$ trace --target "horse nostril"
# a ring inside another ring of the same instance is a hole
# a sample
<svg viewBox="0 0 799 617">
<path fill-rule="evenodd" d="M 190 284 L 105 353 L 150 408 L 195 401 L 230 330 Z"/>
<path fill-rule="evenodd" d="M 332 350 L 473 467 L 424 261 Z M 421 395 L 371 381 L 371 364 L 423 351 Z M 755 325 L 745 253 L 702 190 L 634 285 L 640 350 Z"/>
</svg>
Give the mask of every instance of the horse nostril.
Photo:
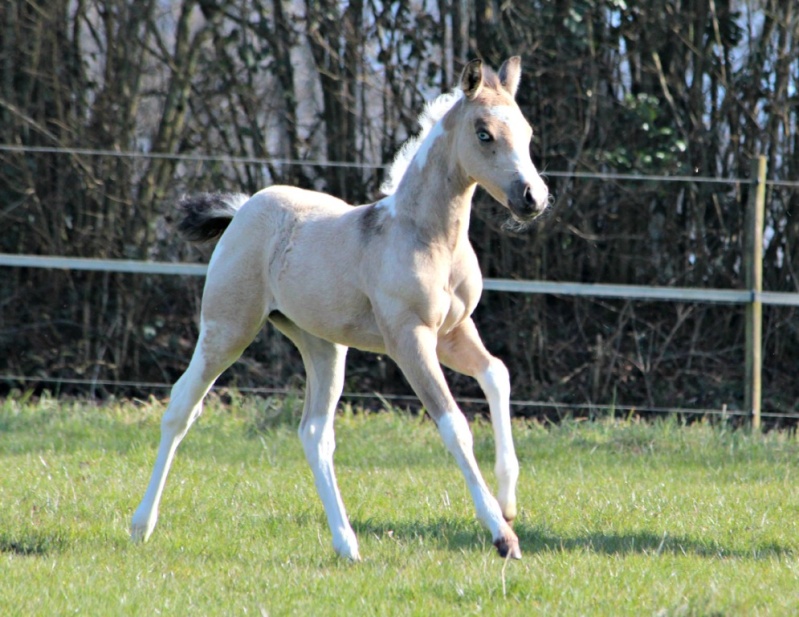
<svg viewBox="0 0 799 617">
<path fill-rule="evenodd" d="M 526 185 L 524 189 L 523 197 L 524 201 L 527 206 L 535 206 L 535 198 L 534 200 L 532 189 L 530 185 Z"/>
</svg>

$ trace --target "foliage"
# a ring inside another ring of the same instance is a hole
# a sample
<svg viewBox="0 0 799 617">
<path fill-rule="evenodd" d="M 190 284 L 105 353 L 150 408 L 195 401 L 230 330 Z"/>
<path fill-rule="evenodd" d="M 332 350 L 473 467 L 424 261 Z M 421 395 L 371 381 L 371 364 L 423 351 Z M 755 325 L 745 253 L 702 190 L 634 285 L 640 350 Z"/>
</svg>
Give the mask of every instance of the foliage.
<svg viewBox="0 0 799 617">
<path fill-rule="evenodd" d="M 0 146 L 18 148 L 0 150 L 0 252 L 188 261 L 208 258 L 207 250 L 188 247 L 176 236 L 171 222 L 175 199 L 189 191 L 222 189 L 250 192 L 276 182 L 319 188 L 360 203 L 377 198 L 380 170 L 415 126 L 423 101 L 455 84 L 461 63 L 476 54 L 495 66 L 511 53 L 523 56 L 524 75 L 518 101 L 535 126 L 534 157 L 542 170 L 694 175 L 733 179 L 728 184 L 604 181 L 559 176 L 548 178 L 556 202 L 548 217 L 525 234 L 502 233 L 500 208 L 478 197 L 471 232 L 485 275 L 515 278 L 739 288 L 741 237 L 751 157 L 766 154 L 772 180 L 799 179 L 797 83 L 799 24 L 795 3 L 772 0 L 539 0 L 518 3 L 493 0 L 394 2 L 155 0 L 9 0 L 0 6 Z M 505 295 L 488 297 L 476 316 L 488 345 L 510 364 L 518 398 L 552 398 L 567 402 L 607 402 L 614 392 L 625 404 L 661 404 L 676 398 L 719 407 L 741 405 L 742 338 L 739 309 Z M 201 281 L 116 274 L 10 269 L 0 277 L 0 369 L 4 374 L 73 380 L 67 388 L 107 396 L 103 381 L 172 382 L 182 372 L 194 340 Z M 767 290 L 795 290 L 799 241 L 799 201 L 795 187 L 769 186 L 764 282 Z M 766 406 L 788 412 L 796 406 L 799 391 L 790 369 L 799 361 L 794 309 L 776 308 L 765 311 Z M 301 373 L 299 358 L 279 335 L 267 330 L 226 379 L 238 385 L 284 386 Z M 397 370 L 354 353 L 351 363 L 358 389 L 406 392 Z M 95 155 L 97 151 L 221 157 L 215 160 Z M 473 393 L 472 385 L 455 378 L 459 393 Z"/>
<path fill-rule="evenodd" d="M 92 403 L 47 398 L 26 400 L 16 396 L 0 400 L 0 426 L 9 439 L 0 440 L 0 571 L 0 613 L 7 615 L 196 613 L 206 615 L 252 614 L 499 615 L 540 613 L 550 615 L 710 615 L 714 614 L 791 615 L 797 611 L 797 492 L 791 489 L 799 446 L 790 434 L 752 435 L 702 423 L 684 427 L 672 419 L 651 424 L 616 420 L 548 426 L 518 422 L 514 427 L 521 467 L 519 533 L 524 553 L 523 561 L 503 563 L 476 521 L 467 489 L 430 421 L 406 414 L 342 411 L 337 421 L 339 481 L 365 558 L 360 564 L 345 563 L 333 555 L 322 509 L 292 421 L 258 427 L 258 400 L 242 396 L 223 406 L 214 397 L 178 452 L 154 536 L 147 545 L 131 545 L 125 530 L 155 456 L 162 405 L 155 401 Z M 493 445 L 488 422 L 473 423 L 477 457 L 486 471 L 492 466 Z"/>
</svg>

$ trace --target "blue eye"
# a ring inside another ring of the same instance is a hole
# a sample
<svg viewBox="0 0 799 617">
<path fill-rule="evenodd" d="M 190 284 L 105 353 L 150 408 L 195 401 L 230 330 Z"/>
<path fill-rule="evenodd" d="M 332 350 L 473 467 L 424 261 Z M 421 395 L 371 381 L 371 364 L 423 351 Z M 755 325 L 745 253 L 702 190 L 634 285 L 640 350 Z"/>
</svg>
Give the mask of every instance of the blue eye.
<svg viewBox="0 0 799 617">
<path fill-rule="evenodd" d="M 493 139 L 490 133 L 484 130 L 480 130 L 478 131 L 477 132 L 477 136 L 480 141 L 485 142 L 489 142 Z"/>
</svg>

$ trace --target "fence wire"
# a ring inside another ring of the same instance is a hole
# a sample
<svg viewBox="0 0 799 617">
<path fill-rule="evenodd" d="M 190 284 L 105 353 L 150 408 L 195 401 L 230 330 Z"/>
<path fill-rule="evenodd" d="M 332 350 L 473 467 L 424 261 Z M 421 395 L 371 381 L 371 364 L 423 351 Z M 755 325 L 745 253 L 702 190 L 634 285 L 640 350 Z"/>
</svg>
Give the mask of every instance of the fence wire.
<svg viewBox="0 0 799 617">
<path fill-rule="evenodd" d="M 560 402 L 510 399 L 511 406 L 520 409 L 550 409 L 566 413 L 576 410 L 583 412 L 603 411 L 608 413 L 695 416 L 707 416 L 723 418 L 750 418 L 752 414 L 748 411 L 723 408 L 692 408 L 620 404 L 616 403 L 566 403 Z M 68 385 L 112 388 L 134 388 L 140 390 L 169 390 L 173 387 L 171 383 L 78 378 L 33 377 L 18 375 L 0 375 L 0 382 L 15 384 L 35 383 L 39 384 Z M 410 404 L 421 408 L 421 403 L 416 395 L 396 394 L 373 392 L 345 392 L 341 396 L 341 400 L 370 400 L 385 403 L 393 402 Z M 275 396 L 301 395 L 302 391 L 290 388 L 214 386 L 213 390 L 218 393 L 235 392 Z M 799 413 L 772 411 L 762 411 L 760 417 L 765 418 L 799 421 Z M 487 402 L 484 398 L 470 397 L 454 397 L 459 404 L 478 405 L 487 408 Z"/>
<path fill-rule="evenodd" d="M 279 166 L 297 166 L 366 169 L 387 169 L 388 164 L 347 161 L 333 161 L 313 159 L 268 158 L 249 156 L 235 156 L 192 153 L 166 153 L 139 151 L 124 151 L 84 148 L 74 148 L 39 146 L 29 146 L 10 144 L 0 144 L 0 151 L 22 153 L 45 153 L 78 156 L 172 160 L 187 162 L 219 162 L 235 164 L 253 164 Z M 543 169 L 539 171 L 543 177 L 562 177 L 582 179 L 609 180 L 641 182 L 672 182 L 718 184 L 741 184 L 751 182 L 751 178 L 725 178 L 695 175 L 665 175 L 639 174 L 593 171 L 564 171 Z M 791 188 L 799 188 L 799 181 L 774 179 L 765 181 L 767 185 Z"/>
</svg>

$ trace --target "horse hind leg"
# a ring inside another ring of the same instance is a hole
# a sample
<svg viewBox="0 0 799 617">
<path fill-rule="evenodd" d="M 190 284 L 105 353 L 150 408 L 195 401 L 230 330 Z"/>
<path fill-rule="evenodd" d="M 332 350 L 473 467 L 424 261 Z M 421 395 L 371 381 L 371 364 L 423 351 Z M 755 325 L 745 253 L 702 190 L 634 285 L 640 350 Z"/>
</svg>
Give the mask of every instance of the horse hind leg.
<svg viewBox="0 0 799 617">
<path fill-rule="evenodd" d="M 355 561 L 360 559 L 357 540 L 348 519 L 343 501 L 337 483 L 333 462 L 335 446 L 334 423 L 336 406 L 343 389 L 347 348 L 318 338 L 302 330 L 284 317 L 276 315 L 271 319 L 278 329 L 291 339 L 300 351 L 306 370 L 306 393 L 302 419 L 298 431 L 308 463 L 313 473 L 316 488 L 325 510 L 335 552 L 340 556 Z"/>
<path fill-rule="evenodd" d="M 506 520 L 510 522 L 514 520 L 517 514 L 516 489 L 519 473 L 519 466 L 514 447 L 511 432 L 509 401 L 510 397 L 510 382 L 508 370 L 503 362 L 492 357 L 487 367 L 475 376 L 488 401 L 495 441 L 495 474 L 498 485 L 497 498 Z"/>
<path fill-rule="evenodd" d="M 236 337 L 229 338 L 219 327 L 202 325 L 198 343 L 188 368 L 173 387 L 169 403 L 161 421 L 161 436 L 156 460 L 149 483 L 143 498 L 132 518 L 130 533 L 134 541 L 147 541 L 156 526 L 159 505 L 169 470 L 178 446 L 202 411 L 202 401 L 217 377 L 236 360 L 250 341 L 235 343 Z"/>
<path fill-rule="evenodd" d="M 337 483 L 333 462 L 333 455 L 335 448 L 334 422 L 336 405 L 343 387 L 344 361 L 347 353 L 338 346 L 332 347 L 321 354 L 317 350 L 306 364 L 315 367 L 309 373 L 306 391 L 306 402 L 301 423 L 298 431 L 308 463 L 312 470 L 316 488 L 325 510 L 335 552 L 342 557 L 355 561 L 360 559 L 357 540 L 349 521 Z"/>
</svg>

